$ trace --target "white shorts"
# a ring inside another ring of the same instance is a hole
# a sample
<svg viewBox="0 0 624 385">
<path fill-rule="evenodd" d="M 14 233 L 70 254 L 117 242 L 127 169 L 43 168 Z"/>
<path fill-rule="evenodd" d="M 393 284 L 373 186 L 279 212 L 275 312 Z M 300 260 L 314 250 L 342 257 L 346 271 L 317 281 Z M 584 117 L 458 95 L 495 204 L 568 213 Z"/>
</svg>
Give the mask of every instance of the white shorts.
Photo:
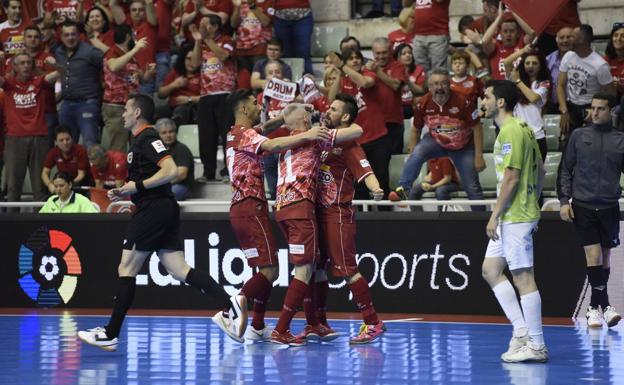
<svg viewBox="0 0 624 385">
<path fill-rule="evenodd" d="M 533 234 L 538 222 L 534 222 L 501 224 L 498 228 L 499 239 L 496 241 L 490 240 L 484 258 L 504 257 L 510 270 L 533 267 Z"/>
</svg>

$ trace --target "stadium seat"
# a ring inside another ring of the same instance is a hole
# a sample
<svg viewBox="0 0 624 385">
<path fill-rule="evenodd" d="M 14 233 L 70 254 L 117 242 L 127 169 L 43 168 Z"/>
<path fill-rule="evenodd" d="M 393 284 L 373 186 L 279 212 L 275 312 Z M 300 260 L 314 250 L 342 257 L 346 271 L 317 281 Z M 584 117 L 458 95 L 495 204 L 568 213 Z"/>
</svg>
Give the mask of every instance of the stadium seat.
<svg viewBox="0 0 624 385">
<path fill-rule="evenodd" d="M 492 153 L 485 153 L 484 158 L 486 166 L 486 169 L 479 174 L 479 178 L 482 189 L 485 195 L 486 191 L 490 196 L 492 192 L 496 193 L 496 187 L 497 183 L 496 178 L 496 172 L 495 168 L 494 157 Z"/>
<path fill-rule="evenodd" d="M 301 58 L 282 58 L 282 60 L 288 64 L 291 68 L 293 78 L 289 80 L 295 81 L 303 76 L 304 70 L 304 60 Z"/>
<path fill-rule="evenodd" d="M 483 127 L 483 149 L 484 153 L 490 153 L 493 151 L 493 147 L 496 139 L 496 132 L 495 127 L 491 119 L 480 119 Z"/>
<path fill-rule="evenodd" d="M 190 125 L 181 125 L 178 129 L 178 141 L 186 145 L 190 150 L 194 158 L 199 158 L 199 150 L 198 127 L 195 123 Z"/>
<path fill-rule="evenodd" d="M 544 127 L 546 138 L 548 151 L 559 151 L 559 137 L 561 132 L 559 124 L 560 124 L 560 115 L 544 115 Z"/>
<path fill-rule="evenodd" d="M 389 165 L 389 183 L 391 190 L 397 187 L 400 178 L 406 161 L 409 155 L 403 154 L 398 155 L 392 155 Z"/>
<path fill-rule="evenodd" d="M 331 26 L 315 25 L 313 29 L 311 49 L 311 55 L 314 57 L 323 57 L 330 51 L 339 51 L 339 42 L 346 36 L 348 36 L 348 28 L 343 26 Z"/>
<path fill-rule="evenodd" d="M 544 165 L 546 172 L 543 189 L 543 195 L 546 197 L 556 197 L 556 185 L 557 173 L 559 165 L 561 161 L 562 153 L 560 152 L 552 152 L 548 153 Z"/>
</svg>

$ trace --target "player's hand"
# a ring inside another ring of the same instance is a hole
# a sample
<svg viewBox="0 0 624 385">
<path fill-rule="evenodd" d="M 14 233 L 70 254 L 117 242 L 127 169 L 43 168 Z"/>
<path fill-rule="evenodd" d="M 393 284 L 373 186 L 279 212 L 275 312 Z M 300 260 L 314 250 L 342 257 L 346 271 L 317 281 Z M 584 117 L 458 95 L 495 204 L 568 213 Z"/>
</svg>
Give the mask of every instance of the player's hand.
<svg viewBox="0 0 624 385">
<path fill-rule="evenodd" d="M 327 141 L 331 139 L 331 134 L 329 130 L 325 127 L 321 126 L 316 126 L 307 131 L 309 141 L 318 140 L 323 141 Z"/>
<path fill-rule="evenodd" d="M 499 239 L 499 235 L 497 232 L 499 221 L 499 220 L 496 216 L 492 215 L 490 218 L 486 227 L 486 233 L 488 237 L 489 238 L 494 241 L 500 240 Z"/>
<path fill-rule="evenodd" d="M 379 187 L 375 189 L 370 191 L 370 195 L 372 196 L 373 200 L 378 201 L 382 200 L 384 195 L 384 190 Z"/>
<path fill-rule="evenodd" d="M 574 218 L 575 218 L 573 210 L 570 204 L 567 204 L 560 207 L 560 216 L 563 221 L 569 222 L 573 222 Z"/>
<path fill-rule="evenodd" d="M 483 155 L 478 155 L 480 156 L 475 156 L 474 163 L 475 170 L 479 173 L 486 169 L 487 166 L 486 165 Z"/>
<path fill-rule="evenodd" d="M 131 195 L 137 192 L 136 185 L 134 181 L 130 181 L 125 183 L 122 187 L 112 189 L 107 192 L 107 196 L 113 201 L 121 199 L 129 195 Z"/>
</svg>

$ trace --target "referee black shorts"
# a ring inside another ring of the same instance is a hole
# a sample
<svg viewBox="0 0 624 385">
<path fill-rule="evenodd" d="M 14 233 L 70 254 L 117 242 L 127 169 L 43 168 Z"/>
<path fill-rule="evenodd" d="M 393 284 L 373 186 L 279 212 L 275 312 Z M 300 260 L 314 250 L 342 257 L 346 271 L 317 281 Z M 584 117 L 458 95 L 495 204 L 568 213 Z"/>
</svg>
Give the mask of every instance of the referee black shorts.
<svg viewBox="0 0 624 385">
<path fill-rule="evenodd" d="M 574 219 L 575 228 L 581 240 L 583 246 L 599 244 L 604 248 L 616 248 L 620 243 L 619 237 L 620 221 L 620 210 L 618 205 L 610 208 L 597 210 L 587 208 L 572 204 L 575 218 Z"/>
<path fill-rule="evenodd" d="M 132 250 L 135 245 L 137 251 L 157 251 L 162 249 L 171 250 L 183 250 L 180 235 L 180 211 L 179 206 L 173 198 L 154 198 L 139 202 L 127 228 L 123 248 L 127 250 Z"/>
</svg>

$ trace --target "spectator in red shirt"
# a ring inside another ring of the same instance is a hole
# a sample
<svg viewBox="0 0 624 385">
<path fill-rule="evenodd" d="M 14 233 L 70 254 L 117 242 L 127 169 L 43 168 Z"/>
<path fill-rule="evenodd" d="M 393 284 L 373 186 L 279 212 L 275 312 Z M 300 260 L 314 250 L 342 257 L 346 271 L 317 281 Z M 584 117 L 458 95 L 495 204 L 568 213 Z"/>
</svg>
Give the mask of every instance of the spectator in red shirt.
<svg viewBox="0 0 624 385">
<path fill-rule="evenodd" d="M 35 75 L 35 61 L 28 53 L 17 53 L 13 59 L 13 70 L 14 76 L 0 77 L 0 85 L 4 90 L 6 95 L 4 109 L 7 131 L 4 156 L 8 201 L 20 201 L 26 170 L 30 175 L 34 200 L 39 201 L 46 199 L 44 186 L 40 177 L 44 159 L 48 148 L 48 129 L 45 119 L 45 88 L 51 87 L 59 77 L 59 73 L 55 71 L 45 75 Z"/>
<path fill-rule="evenodd" d="M 122 152 L 114 151 L 107 151 L 100 145 L 97 144 L 90 147 L 87 154 L 90 165 L 90 174 L 96 188 L 104 189 L 119 188 L 123 186 L 128 176 L 127 165 L 127 154 Z"/>
<path fill-rule="evenodd" d="M 59 172 L 65 172 L 72 178 L 74 186 L 81 185 L 88 185 L 91 179 L 89 172 L 89 163 L 86 150 L 82 145 L 73 142 L 69 128 L 61 125 L 56 128 L 55 133 L 55 146 L 47 152 L 40 175 L 43 183 L 52 195 L 54 192 L 54 185 L 51 176 L 51 171 L 55 166 Z"/>
<path fill-rule="evenodd" d="M 606 48 L 605 60 L 606 60 L 610 67 L 612 75 L 616 83 L 618 100 L 624 95 L 624 23 L 615 23 L 613 26 L 610 38 Z"/>
<path fill-rule="evenodd" d="M 472 22 L 468 27 L 471 32 L 476 33 L 479 38 L 483 35 L 488 28 L 495 20 L 497 16 L 500 4 L 500 0 L 483 0 L 482 3 L 483 11 L 483 15 Z M 466 33 L 467 32 L 468 37 L 472 37 L 473 35 L 466 31 L 463 32 Z M 478 45 L 479 41 L 475 41 L 472 39 L 470 40 L 474 43 Z"/>
<path fill-rule="evenodd" d="M 475 66 L 481 67 L 481 63 L 477 56 L 469 50 L 457 50 L 451 57 L 451 63 L 453 72 L 453 76 L 451 78 L 451 90 L 460 94 L 474 103 L 474 108 L 476 109 L 478 101 L 483 95 L 483 83 L 477 78 L 475 76 L 469 75 L 468 71 L 470 67 L 471 62 L 476 62 Z"/>
<path fill-rule="evenodd" d="M 26 24 L 22 17 L 22 3 L 18 0 L 3 0 L 3 7 L 7 15 L 7 20 L 0 24 L 0 42 L 2 45 L 2 50 L 0 53 L 0 75 L 3 75 L 6 63 L 9 60 L 18 52 L 24 49 L 23 34 Z"/>
<path fill-rule="evenodd" d="M 192 61 L 192 53 L 193 46 L 186 45 L 181 48 L 174 67 L 165 78 L 164 83 L 159 89 L 158 94 L 160 98 L 168 98 L 170 107 L 173 109 L 172 118 L 177 126 L 196 123 L 198 114 L 198 104 L 201 92 L 201 81 L 199 71 L 199 66 L 195 66 Z"/>
<path fill-rule="evenodd" d="M 394 53 L 394 60 L 395 60 L 403 64 L 407 75 L 406 81 L 402 88 L 402 94 L 401 94 L 403 109 L 403 115 L 404 119 L 410 119 L 413 115 L 413 103 L 421 96 L 425 94 L 425 87 L 426 73 L 424 67 L 415 64 L 411 44 L 403 43 L 395 48 Z"/>
<path fill-rule="evenodd" d="M 433 0 L 425 1 L 403 0 L 403 7 L 409 7 L 413 5 L 414 11 L 414 23 L 415 27 L 413 45 L 415 60 L 416 63 L 423 66 L 427 70 L 438 68 L 447 68 L 447 61 L 449 45 L 449 12 L 450 0 Z"/>
<path fill-rule="evenodd" d="M 82 23 L 84 20 L 84 13 L 93 7 L 93 0 L 45 0 L 43 7 L 44 11 L 44 23 L 49 26 L 59 26 L 67 20 L 70 20 Z"/>
<path fill-rule="evenodd" d="M 228 26 L 230 17 L 233 12 L 233 5 L 231 0 L 188 0 L 182 16 L 181 23 L 182 28 L 188 28 L 193 24 L 199 28 L 202 18 L 212 15 L 216 15 L 220 18 L 222 26 Z M 187 39 L 191 39 L 191 35 L 187 33 Z"/>
<path fill-rule="evenodd" d="M 89 10 L 86 15 L 85 31 L 89 42 L 95 47 L 99 49 L 105 54 L 114 44 L 114 30 L 110 24 L 110 20 L 106 12 L 101 7 L 94 7 Z"/>
<path fill-rule="evenodd" d="M 230 23 L 236 34 L 236 52 L 237 64 L 239 69 L 245 69 L 251 74 L 255 63 L 263 58 L 266 50 L 267 42 L 271 39 L 272 33 L 271 25 L 272 23 L 271 17 L 274 12 L 273 6 L 274 0 L 266 0 L 262 1 L 250 0 L 232 0 L 233 6 L 233 13 L 231 17 Z"/>
<path fill-rule="evenodd" d="M 390 32 L 388 35 L 388 39 L 392 45 L 391 49 L 394 50 L 398 45 L 403 43 L 412 44 L 414 28 L 413 8 L 404 8 L 400 13 L 398 17 L 398 22 L 401 28 Z"/>
<path fill-rule="evenodd" d="M 204 168 L 203 175 L 198 181 L 214 180 L 216 175 L 218 139 L 222 137 L 222 143 L 226 142 L 225 137 L 233 122 L 232 110 L 226 103 L 227 96 L 235 89 L 235 64 L 233 59 L 234 45 L 232 38 L 221 32 L 221 19 L 215 15 L 210 15 L 203 19 L 199 29 L 192 26 L 193 36 L 195 43 L 192 58 L 192 62 L 195 67 L 201 65 L 201 96 L 199 102 L 199 117 L 198 121 L 200 156 Z M 223 177 L 227 177 L 227 168 L 223 168 L 219 174 Z"/>
<path fill-rule="evenodd" d="M 459 190 L 459 180 L 455 169 L 451 161 L 448 157 L 430 159 L 427 163 L 428 173 L 423 179 L 421 183 L 415 186 L 411 191 L 409 197 L 410 200 L 420 200 L 425 192 L 434 192 L 437 200 L 443 201 L 450 200 L 450 194 Z M 422 206 L 415 206 L 412 211 L 422 211 Z M 442 206 L 438 206 L 438 211 L 442 211 Z"/>
</svg>

